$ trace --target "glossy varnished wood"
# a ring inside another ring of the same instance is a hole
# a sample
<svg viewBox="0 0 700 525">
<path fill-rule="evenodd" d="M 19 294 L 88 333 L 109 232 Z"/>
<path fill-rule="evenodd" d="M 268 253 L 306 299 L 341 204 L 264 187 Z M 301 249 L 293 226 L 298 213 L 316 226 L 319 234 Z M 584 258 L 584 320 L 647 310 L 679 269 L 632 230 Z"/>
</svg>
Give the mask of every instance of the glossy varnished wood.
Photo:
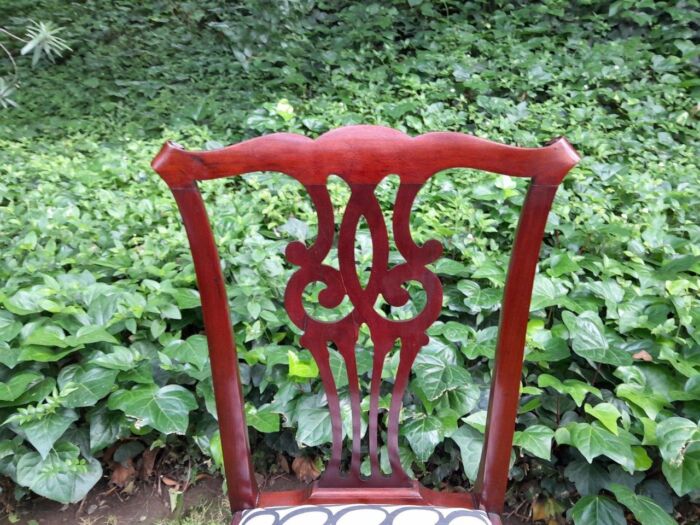
<svg viewBox="0 0 700 525">
<path fill-rule="evenodd" d="M 422 183 L 432 174 L 448 168 L 465 167 L 536 180 L 541 184 L 559 184 L 566 174 L 579 160 L 577 153 L 564 138 L 560 138 L 541 148 L 521 148 L 506 145 L 455 132 L 434 132 L 412 138 L 399 131 L 379 126 L 358 125 L 339 128 L 326 133 L 315 140 L 291 133 L 278 133 L 260 137 L 214 151 L 186 151 L 171 142 L 166 143 L 151 164 L 171 188 L 186 186 L 191 182 L 238 175 L 258 171 L 278 171 L 292 176 L 304 184 L 324 184 L 329 174 L 342 175 L 348 183 L 377 183 L 387 174 L 399 174 L 404 182 Z"/>
<path fill-rule="evenodd" d="M 189 152 L 168 142 L 153 161 L 153 167 L 169 185 L 178 204 L 188 235 L 196 270 L 210 352 L 229 494 L 233 511 L 262 506 L 323 503 L 380 502 L 482 508 L 495 515 L 502 511 L 518 401 L 527 320 L 534 276 L 546 220 L 559 183 L 579 159 L 574 149 L 562 138 L 542 148 L 516 148 L 457 133 L 431 133 L 413 138 L 392 129 L 375 126 L 352 126 L 331 131 L 314 140 L 294 134 L 282 133 L 261 137 L 215 151 Z M 423 183 L 438 170 L 460 167 L 474 168 L 532 180 L 521 214 L 504 294 L 483 454 L 474 494 L 450 494 L 431 492 L 410 479 L 399 462 L 398 425 L 401 403 L 415 357 L 427 340 L 426 331 L 440 314 L 443 293 L 439 279 L 426 267 L 440 256 L 442 248 L 435 240 L 419 246 L 412 241 L 409 225 L 412 204 Z M 303 332 L 301 342 L 317 360 L 332 420 L 333 454 L 322 478 L 309 489 L 260 495 L 253 476 L 235 347 L 220 264 L 206 213 L 196 182 L 257 171 L 279 171 L 294 177 L 306 187 L 318 215 L 318 236 L 311 246 L 295 241 L 285 250 L 288 261 L 298 267 L 287 285 L 284 304 L 290 318 Z M 360 393 L 354 352 L 360 325 L 368 326 L 374 348 L 368 432 L 371 477 L 360 476 Z M 351 461 L 347 472 L 341 472 L 342 432 L 339 397 L 329 365 L 329 345 L 334 345 L 346 362 L 353 419 Z M 393 387 L 386 436 L 392 475 L 379 473 L 379 398 L 381 371 L 386 355 L 398 343 L 401 357 Z M 389 267 L 389 232 L 374 192 L 377 184 L 390 173 L 401 177 L 392 217 L 394 241 L 405 262 Z M 389 305 L 400 306 L 410 300 L 403 284 L 415 280 L 425 289 L 426 305 L 412 320 L 388 320 L 373 307 L 380 294 Z M 322 307 L 335 308 L 347 297 L 354 308 L 345 318 L 329 323 L 312 318 L 302 306 L 302 293 L 311 282 L 322 282 L 326 287 L 318 297 Z M 362 287 L 355 268 L 354 244 L 359 222 L 364 219 L 370 228 L 373 254 L 368 283 Z M 325 182 L 331 173 L 343 177 L 352 193 L 343 214 L 336 219 Z M 334 268 L 322 262 L 337 241 L 339 268 Z"/>
</svg>

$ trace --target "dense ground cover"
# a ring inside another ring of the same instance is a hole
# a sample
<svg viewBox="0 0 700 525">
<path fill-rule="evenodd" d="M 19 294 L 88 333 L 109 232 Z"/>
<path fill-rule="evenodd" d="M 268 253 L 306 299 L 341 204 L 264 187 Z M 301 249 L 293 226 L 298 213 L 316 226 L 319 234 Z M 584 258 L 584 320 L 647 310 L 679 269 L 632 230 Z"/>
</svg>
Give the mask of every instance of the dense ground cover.
<svg viewBox="0 0 700 525">
<path fill-rule="evenodd" d="M 560 189 L 550 219 L 533 300 L 512 477 L 511 505 L 533 500 L 533 516 L 548 520 L 565 514 L 576 523 L 624 523 L 626 517 L 649 525 L 694 519 L 690 508 L 700 492 L 700 196 L 698 166 L 697 2 L 480 3 L 409 1 L 368 3 L 309 1 L 285 2 L 82 2 L 11 0 L 0 5 L 1 23 L 21 29 L 28 19 L 49 19 L 62 26 L 73 52 L 55 65 L 47 63 L 26 76 L 15 98 L 20 107 L 0 113 L 0 472 L 12 481 L 17 497 L 29 491 L 63 502 L 77 501 L 102 477 L 106 450 L 114 464 L 139 461 L 145 448 L 176 446 L 217 458 L 218 445 L 207 354 L 190 257 L 174 204 L 148 163 L 166 137 L 192 148 L 210 148 L 281 129 L 314 135 L 350 123 L 387 124 L 414 134 L 435 130 L 458 130 L 521 146 L 536 146 L 564 134 L 585 158 Z M 436 267 L 445 282 L 445 311 L 417 362 L 422 372 L 412 381 L 403 416 L 402 460 L 424 482 L 444 488 L 473 482 L 481 444 L 489 374 L 507 257 L 524 186 L 504 178 L 467 171 L 439 174 L 420 196 L 413 227 L 417 239 L 440 239 L 447 255 Z M 240 344 L 249 422 L 261 469 L 277 453 L 321 459 L 328 450 L 330 429 L 315 369 L 280 306 L 288 267 L 281 251 L 290 239 L 312 239 L 314 216 L 300 186 L 275 174 L 257 174 L 238 181 L 205 185 L 231 289 L 232 313 Z M 391 202 L 394 186 L 389 178 L 379 191 L 384 203 Z M 333 197 L 341 206 L 348 191 L 337 181 Z M 368 245 L 357 247 L 366 262 Z M 369 353 L 358 349 L 361 364 Z"/>
</svg>

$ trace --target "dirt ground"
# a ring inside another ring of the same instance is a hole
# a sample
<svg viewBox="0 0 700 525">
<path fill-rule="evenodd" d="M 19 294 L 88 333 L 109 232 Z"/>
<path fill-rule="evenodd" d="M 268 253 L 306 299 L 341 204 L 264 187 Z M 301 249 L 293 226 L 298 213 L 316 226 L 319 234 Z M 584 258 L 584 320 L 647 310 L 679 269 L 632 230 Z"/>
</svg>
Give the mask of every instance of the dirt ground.
<svg viewBox="0 0 700 525">
<path fill-rule="evenodd" d="M 206 477 L 186 490 L 184 494 L 184 503 L 177 513 L 172 513 L 170 507 L 170 498 L 167 486 L 162 483 L 138 486 L 130 495 L 119 494 L 114 488 L 109 488 L 106 482 L 92 490 L 85 500 L 79 504 L 69 505 L 62 505 L 43 498 L 32 498 L 22 503 L 9 515 L 0 516 L 0 525 L 150 525 L 172 521 L 178 523 L 177 518 L 182 515 L 186 515 L 190 508 L 202 505 L 213 505 L 226 509 L 227 503 L 222 488 L 223 479 L 219 477 Z M 294 478 L 278 478 L 267 490 L 284 490 L 296 488 L 300 485 Z M 504 522 L 508 525 L 524 525 L 525 522 L 511 516 Z"/>
<path fill-rule="evenodd" d="M 11 521 L 11 516 L 0 517 L 0 524 L 43 525 L 123 525 L 140 524 L 149 525 L 176 517 L 170 510 L 170 497 L 167 487 L 160 483 L 136 488 L 132 494 L 127 496 L 109 488 L 106 483 L 94 488 L 80 504 L 64 505 L 42 498 L 33 498 L 19 505 L 13 513 L 20 521 Z M 221 478 L 207 478 L 190 487 L 184 494 L 183 512 L 196 505 L 224 500 Z"/>
</svg>

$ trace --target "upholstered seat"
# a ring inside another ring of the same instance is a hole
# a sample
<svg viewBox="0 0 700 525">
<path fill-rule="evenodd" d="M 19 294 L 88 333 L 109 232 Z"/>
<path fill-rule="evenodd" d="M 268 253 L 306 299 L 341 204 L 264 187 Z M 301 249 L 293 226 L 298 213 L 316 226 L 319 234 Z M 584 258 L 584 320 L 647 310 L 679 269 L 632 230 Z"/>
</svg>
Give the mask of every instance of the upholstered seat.
<svg viewBox="0 0 700 525">
<path fill-rule="evenodd" d="M 400 505 L 402 506 L 367 504 L 354 504 L 350 505 L 309 505 L 294 507 L 274 507 L 245 510 L 240 525 L 492 525 L 485 511 L 456 508 Z"/>
</svg>

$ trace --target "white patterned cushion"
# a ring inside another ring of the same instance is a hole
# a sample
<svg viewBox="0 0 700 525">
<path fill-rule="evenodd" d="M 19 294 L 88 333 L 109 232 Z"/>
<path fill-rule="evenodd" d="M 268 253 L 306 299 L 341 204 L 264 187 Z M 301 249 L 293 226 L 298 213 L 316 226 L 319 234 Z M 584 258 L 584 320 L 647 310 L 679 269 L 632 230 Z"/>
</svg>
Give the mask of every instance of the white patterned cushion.
<svg viewBox="0 0 700 525">
<path fill-rule="evenodd" d="M 492 525 L 485 511 L 442 507 L 377 505 L 369 504 L 354 504 L 352 505 L 328 505 L 320 506 L 310 505 L 294 507 L 274 507 L 245 510 L 240 525 Z"/>
</svg>

